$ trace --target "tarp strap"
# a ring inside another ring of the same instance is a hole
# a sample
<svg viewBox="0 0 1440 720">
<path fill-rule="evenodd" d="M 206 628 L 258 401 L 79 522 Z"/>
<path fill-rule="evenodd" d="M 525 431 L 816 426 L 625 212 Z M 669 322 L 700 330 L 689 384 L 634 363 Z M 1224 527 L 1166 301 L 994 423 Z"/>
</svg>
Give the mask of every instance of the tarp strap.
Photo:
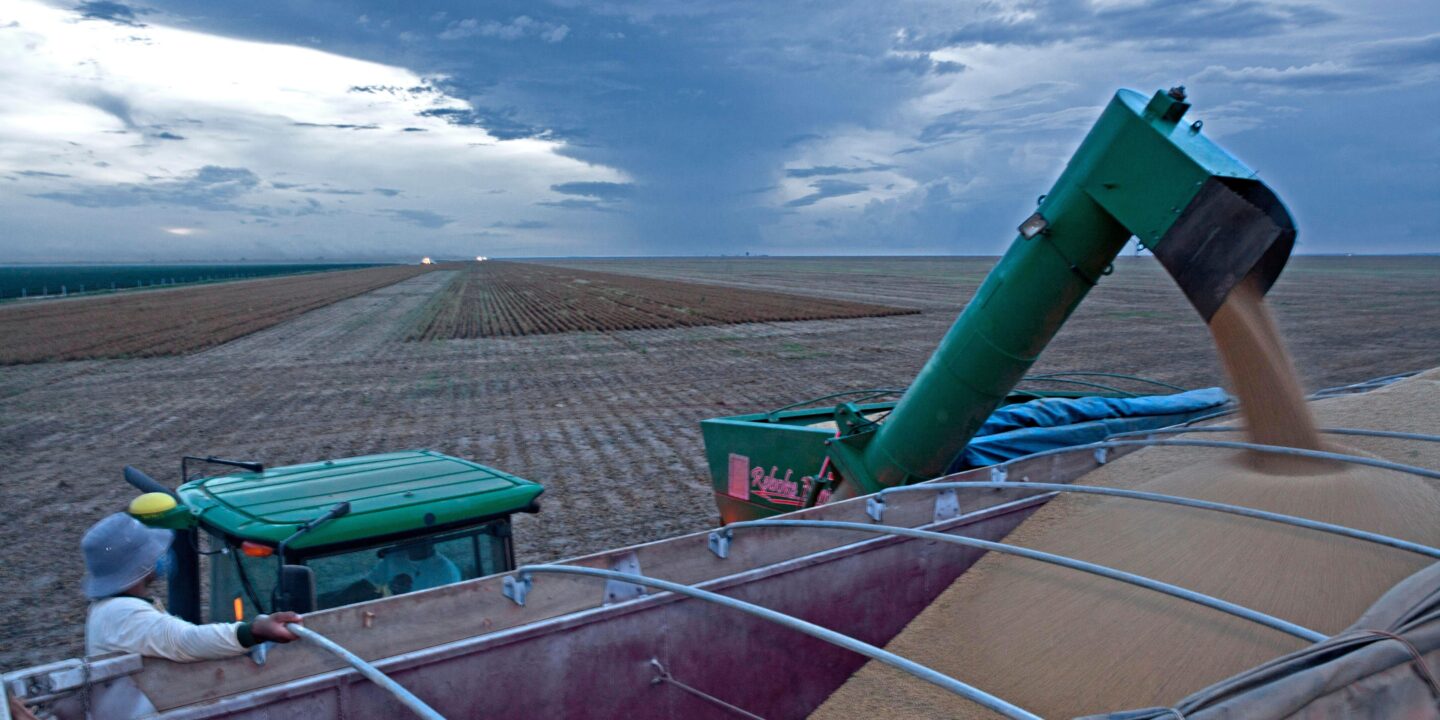
<svg viewBox="0 0 1440 720">
<path fill-rule="evenodd" d="M 1357 632 L 1360 634 L 1374 635 L 1397 641 L 1403 645 L 1409 653 L 1419 675 L 1428 685 L 1433 695 L 1440 699 L 1440 684 L 1420 651 L 1407 639 L 1400 635 L 1387 631 L 1375 629 L 1365 629 Z"/>
</svg>

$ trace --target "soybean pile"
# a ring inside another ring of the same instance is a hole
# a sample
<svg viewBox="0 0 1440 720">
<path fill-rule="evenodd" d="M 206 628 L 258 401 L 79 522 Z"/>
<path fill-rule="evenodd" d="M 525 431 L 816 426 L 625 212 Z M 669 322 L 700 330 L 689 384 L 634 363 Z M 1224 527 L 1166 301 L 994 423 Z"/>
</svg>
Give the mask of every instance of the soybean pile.
<svg viewBox="0 0 1440 720">
<path fill-rule="evenodd" d="M 1173 704 L 1190 693 L 1305 645 L 1302 639 L 1165 595 L 1023 558 L 989 553 L 961 577 L 886 647 L 1045 717 L 1065 717 Z M 1206 593 L 1329 634 L 1343 630 L 1391 586 L 1429 564 L 1422 556 L 1365 542 L 1221 513 L 1097 496 L 1060 495 L 1021 524 L 1005 542 L 1099 563 Z M 1078 481 L 1230 503 L 1320 520 L 1434 545 L 1440 543 L 1440 494 L 1430 482 L 1412 475 L 1354 466 L 1200 449 L 1150 448 L 1118 460 Z M 1243 411 L 1246 435 L 1256 442 L 1384 456 L 1410 464 L 1436 466 L 1440 453 L 1433 446 L 1347 438 L 1343 445 L 1318 435 L 1311 407 L 1327 425 L 1422 431 L 1440 422 L 1440 372 L 1435 371 L 1362 395 L 1305 404 L 1289 357 L 1258 291 L 1242 287 L 1231 295 L 1209 324 Z M 873 661 L 861 669 L 812 716 L 819 718 L 916 718 L 997 717 L 988 710 Z"/>
</svg>

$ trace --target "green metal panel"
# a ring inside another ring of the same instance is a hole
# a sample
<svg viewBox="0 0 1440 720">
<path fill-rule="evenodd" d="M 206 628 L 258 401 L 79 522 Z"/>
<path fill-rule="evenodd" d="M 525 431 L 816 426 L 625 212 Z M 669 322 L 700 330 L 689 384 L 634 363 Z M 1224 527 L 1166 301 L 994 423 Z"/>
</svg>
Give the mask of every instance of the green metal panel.
<svg viewBox="0 0 1440 720">
<path fill-rule="evenodd" d="M 1254 178 L 1256 173 L 1202 135 L 1200 127 L 1182 122 L 1187 104 L 1159 92 L 1147 104 L 1144 96 L 1129 90 L 1120 90 L 1098 125 L 1109 122 L 1104 152 L 1085 155 L 1086 165 L 1083 176 L 1072 178 L 1089 197 L 1149 247 L 1154 248 L 1208 177 Z M 1090 149 L 1084 144 L 1075 156 L 1078 161 Z"/>
<path fill-rule="evenodd" d="M 715 499 L 723 523 L 774 515 L 824 503 L 830 492 L 824 485 L 836 479 L 827 452 L 836 435 L 836 408 L 822 407 L 767 413 L 758 413 L 703 420 L 701 426 Z M 1002 404 L 1057 397 L 1073 398 L 1098 394 L 1064 391 L 1011 394 Z M 865 417 L 880 417 L 894 409 L 896 402 L 861 403 L 857 407 Z M 817 475 L 826 481 L 818 489 L 815 484 Z"/>
<path fill-rule="evenodd" d="M 245 473 L 193 480 L 177 489 L 182 502 L 199 517 L 200 524 L 231 536 L 273 544 L 291 535 L 299 526 L 342 501 L 351 503 L 351 513 L 317 527 L 292 544 L 297 550 L 351 542 L 457 524 L 524 510 L 544 491 L 541 485 L 476 463 L 426 450 L 357 457 L 269 469 L 261 473 Z"/>
<path fill-rule="evenodd" d="M 818 425 L 834 421 L 834 410 L 829 408 L 772 412 L 702 420 L 701 428 L 716 499 L 723 522 L 793 511 L 826 499 L 815 486 L 816 476 L 833 476 L 827 465 L 827 442 L 836 436 L 835 428 Z M 866 412 L 888 411 L 895 403 L 872 403 L 859 406 Z"/>
</svg>

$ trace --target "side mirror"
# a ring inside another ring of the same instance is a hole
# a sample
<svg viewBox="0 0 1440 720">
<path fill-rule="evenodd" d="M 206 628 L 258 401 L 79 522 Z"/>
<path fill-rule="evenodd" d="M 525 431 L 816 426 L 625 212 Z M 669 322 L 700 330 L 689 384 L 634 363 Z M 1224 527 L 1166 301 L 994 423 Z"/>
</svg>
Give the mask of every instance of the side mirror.
<svg viewBox="0 0 1440 720">
<path fill-rule="evenodd" d="M 313 612 L 317 606 L 317 595 L 316 582 L 313 569 L 307 566 L 286 564 L 281 567 L 279 581 L 274 604 L 276 611 L 287 610 L 303 614 Z"/>
</svg>

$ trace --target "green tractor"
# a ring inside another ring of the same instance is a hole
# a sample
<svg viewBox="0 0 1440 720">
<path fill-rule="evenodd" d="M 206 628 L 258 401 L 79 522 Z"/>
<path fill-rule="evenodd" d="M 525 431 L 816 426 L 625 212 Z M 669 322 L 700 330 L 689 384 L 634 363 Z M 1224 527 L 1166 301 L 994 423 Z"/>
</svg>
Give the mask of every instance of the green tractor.
<svg viewBox="0 0 1440 720">
<path fill-rule="evenodd" d="M 201 623 L 202 594 L 208 593 L 208 621 L 239 620 L 278 610 L 306 612 L 431 588 L 514 569 L 510 516 L 516 512 L 537 513 L 541 485 L 482 465 L 426 449 L 269 468 L 255 462 L 188 456 L 181 461 L 182 485 L 173 491 L 133 467 L 125 467 L 125 480 L 145 493 L 131 502 L 130 513 L 145 524 L 177 531 L 167 604 L 172 614 Z M 190 477 L 191 461 L 235 468 L 239 472 Z M 209 582 L 201 584 L 199 557 L 207 556 Z"/>
</svg>

